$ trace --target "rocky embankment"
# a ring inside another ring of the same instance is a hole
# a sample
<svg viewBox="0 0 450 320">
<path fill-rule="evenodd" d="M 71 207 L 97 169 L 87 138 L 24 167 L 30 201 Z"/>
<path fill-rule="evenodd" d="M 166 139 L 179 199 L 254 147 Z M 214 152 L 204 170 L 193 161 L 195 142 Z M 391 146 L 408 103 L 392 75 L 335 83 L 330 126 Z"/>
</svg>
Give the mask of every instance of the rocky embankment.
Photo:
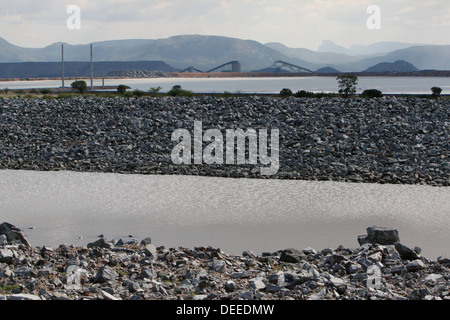
<svg viewBox="0 0 450 320">
<path fill-rule="evenodd" d="M 97 98 L 89 97 L 54 100 L 24 99 L 0 99 L 0 169 L 57 170 L 151 174 L 176 174 L 235 177 L 320 180 L 380 183 L 426 184 L 436 186 L 449 186 L 450 169 L 449 154 L 450 144 L 449 131 L 449 115 L 450 99 L 434 100 L 414 98 L 386 97 L 374 99 L 338 99 L 282 98 L 258 96 L 224 98 L 208 96 L 190 97 Z M 195 121 L 202 121 L 203 129 L 219 129 L 225 135 L 225 129 L 267 129 L 270 137 L 271 129 L 278 129 L 280 134 L 279 170 L 274 176 L 260 175 L 259 166 L 251 165 L 208 164 L 176 165 L 172 162 L 171 153 L 176 143 L 170 140 L 175 129 L 187 129 L 193 135 Z"/>
<path fill-rule="evenodd" d="M 159 78 L 161 77 L 166 78 L 171 77 L 173 76 L 169 73 L 162 71 L 158 71 L 136 70 L 123 70 L 121 71 L 112 71 L 108 72 L 105 76 L 107 77 L 122 78 Z"/>
<path fill-rule="evenodd" d="M 230 255 L 217 248 L 205 247 L 188 248 L 180 247 L 175 248 L 155 247 L 149 237 L 140 241 L 133 239 L 122 239 L 111 241 L 102 238 L 84 247 L 64 245 L 54 248 L 47 246 L 32 248 L 19 229 L 8 223 L 1 223 L 0 228 L 0 300 L 231 300 L 450 300 L 450 259 L 441 257 L 434 261 L 428 260 L 420 255 L 420 248 L 411 249 L 401 244 L 397 230 L 375 226 L 367 228 L 367 236 L 358 236 L 359 248 L 326 248 L 320 251 L 310 248 L 299 250 L 290 248 L 260 255 L 247 251 L 239 255 Z"/>
</svg>

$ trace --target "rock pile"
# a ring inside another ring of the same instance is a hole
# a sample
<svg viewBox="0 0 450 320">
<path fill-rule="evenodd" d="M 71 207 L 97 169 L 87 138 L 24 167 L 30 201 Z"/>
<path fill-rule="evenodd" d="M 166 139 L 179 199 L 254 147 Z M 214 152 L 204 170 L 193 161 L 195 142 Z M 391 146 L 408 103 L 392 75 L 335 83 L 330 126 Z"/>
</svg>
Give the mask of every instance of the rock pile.
<svg viewBox="0 0 450 320">
<path fill-rule="evenodd" d="M 122 78 L 158 78 L 163 77 L 165 78 L 172 77 L 172 75 L 166 72 L 160 71 L 135 70 L 134 70 L 126 70 L 122 71 L 112 71 L 108 72 L 105 76 L 107 77 Z"/>
<path fill-rule="evenodd" d="M 337 98 L 283 98 L 258 96 L 222 98 L 209 96 L 188 97 L 97 98 L 87 97 L 56 100 L 24 99 L 0 99 L 0 169 L 51 170 L 63 170 L 149 174 L 174 174 L 234 177 L 343 181 L 377 183 L 426 184 L 436 186 L 448 186 L 450 181 L 449 98 L 439 101 L 415 98 L 386 97 L 373 99 L 352 99 L 348 101 Z M 204 129 L 244 129 L 278 129 L 280 134 L 280 169 L 274 176 L 262 176 L 257 165 L 225 165 L 174 165 L 170 155 L 176 143 L 170 140 L 174 130 L 182 128 L 193 132 L 194 121 L 202 121 Z"/>
<path fill-rule="evenodd" d="M 240 255 L 230 255 L 217 248 L 205 247 L 188 248 L 180 247 L 174 248 L 154 247 L 149 237 L 139 242 L 135 239 L 112 241 L 102 238 L 84 247 L 61 245 L 57 248 L 45 246 L 33 248 L 19 239 L 4 240 L 0 247 L 0 300 L 192 300 L 420 300 L 450 300 L 450 258 L 439 258 L 433 262 L 421 257 L 419 248 L 410 249 L 400 243 L 398 237 L 391 237 L 398 232 L 389 228 L 371 227 L 367 230 L 370 241 L 352 249 L 340 246 L 335 249 L 327 248 L 320 251 L 308 247 L 302 250 L 290 248 L 271 253 L 265 252 L 259 255 L 247 250 Z M 375 243 L 378 239 L 386 244 Z"/>
</svg>

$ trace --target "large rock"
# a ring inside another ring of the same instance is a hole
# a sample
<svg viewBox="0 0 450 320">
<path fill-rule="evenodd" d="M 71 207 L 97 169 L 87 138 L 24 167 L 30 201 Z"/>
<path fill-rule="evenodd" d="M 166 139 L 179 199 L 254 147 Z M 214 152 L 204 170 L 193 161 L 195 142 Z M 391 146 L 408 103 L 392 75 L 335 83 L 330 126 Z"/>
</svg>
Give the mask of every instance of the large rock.
<svg viewBox="0 0 450 320">
<path fill-rule="evenodd" d="M 403 260 L 415 260 L 420 259 L 420 257 L 415 251 L 404 245 L 398 242 L 394 244 L 395 248 L 398 252 Z"/>
<path fill-rule="evenodd" d="M 104 238 L 101 238 L 96 241 L 92 243 L 88 243 L 87 246 L 89 248 L 95 248 L 95 247 L 108 249 L 112 249 L 114 246 L 112 242 L 108 241 Z"/>
<path fill-rule="evenodd" d="M 372 226 L 367 228 L 367 236 L 359 236 L 358 239 L 359 244 L 362 245 L 367 243 L 385 245 L 392 245 L 395 243 L 400 241 L 398 233 L 396 229 L 377 226 Z"/>
<path fill-rule="evenodd" d="M 26 246 L 30 246 L 29 242 L 27 240 L 21 230 L 13 225 L 7 222 L 4 222 L 0 224 L 0 235 L 5 235 L 9 244 L 16 244 L 20 243 L 26 245 Z"/>
<path fill-rule="evenodd" d="M 42 299 L 38 296 L 30 294 L 26 294 L 20 293 L 22 294 L 16 294 L 8 295 L 6 296 L 6 300 L 40 300 Z"/>
<path fill-rule="evenodd" d="M 296 249 L 290 248 L 282 251 L 280 258 L 280 261 L 291 263 L 298 263 L 306 258 L 306 255 L 301 251 Z"/>
<path fill-rule="evenodd" d="M 0 263 L 7 263 L 7 264 L 11 263 L 14 257 L 14 252 L 8 249 L 0 249 Z"/>
<path fill-rule="evenodd" d="M 118 275 L 116 271 L 110 267 L 106 266 L 104 266 L 100 268 L 95 278 L 94 283 L 106 283 L 114 281 L 118 278 Z"/>
</svg>

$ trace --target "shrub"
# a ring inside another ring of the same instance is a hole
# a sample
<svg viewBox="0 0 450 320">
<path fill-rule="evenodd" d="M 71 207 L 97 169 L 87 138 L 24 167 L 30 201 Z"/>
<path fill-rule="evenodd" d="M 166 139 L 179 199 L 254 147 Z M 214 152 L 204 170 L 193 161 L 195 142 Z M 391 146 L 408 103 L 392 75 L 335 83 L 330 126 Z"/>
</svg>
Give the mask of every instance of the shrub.
<svg viewBox="0 0 450 320">
<path fill-rule="evenodd" d="M 136 89 L 136 90 L 133 91 L 133 95 L 137 97 L 141 97 L 145 95 L 145 92 L 141 90 Z"/>
<path fill-rule="evenodd" d="M 366 89 L 368 90 L 364 90 L 362 94 L 362 97 L 368 98 L 372 98 L 381 97 L 383 96 L 382 92 L 376 89 Z"/>
<path fill-rule="evenodd" d="M 35 89 L 32 89 L 28 92 L 32 94 L 36 94 L 39 92 Z"/>
<path fill-rule="evenodd" d="M 431 89 L 432 93 L 432 97 L 436 97 L 435 98 L 439 97 L 442 91 L 443 90 L 439 87 L 432 87 Z"/>
<path fill-rule="evenodd" d="M 72 82 L 71 87 L 79 92 L 79 93 L 84 94 L 87 90 L 87 86 L 86 82 L 82 80 L 80 80 Z"/>
<path fill-rule="evenodd" d="M 293 94 L 291 90 L 287 88 L 283 88 L 280 92 L 280 96 L 285 97 L 293 96 L 291 95 Z"/>
<path fill-rule="evenodd" d="M 313 92 L 309 92 L 304 90 L 299 90 L 301 91 L 297 91 L 294 95 L 296 97 L 300 97 L 298 98 L 305 97 L 313 97 L 314 95 L 314 93 Z"/>
<path fill-rule="evenodd" d="M 181 89 L 181 86 L 177 85 L 176 86 L 172 86 L 174 87 L 168 92 L 168 95 L 173 96 L 180 96 L 191 97 L 193 96 L 193 92 L 188 90 Z"/>
<path fill-rule="evenodd" d="M 130 88 L 131 87 L 124 85 L 119 85 L 117 88 L 117 92 L 121 94 L 124 94 L 128 88 L 129 90 Z"/>
<path fill-rule="evenodd" d="M 133 97 L 133 92 L 124 92 L 123 95 L 123 97 L 129 98 Z"/>
</svg>

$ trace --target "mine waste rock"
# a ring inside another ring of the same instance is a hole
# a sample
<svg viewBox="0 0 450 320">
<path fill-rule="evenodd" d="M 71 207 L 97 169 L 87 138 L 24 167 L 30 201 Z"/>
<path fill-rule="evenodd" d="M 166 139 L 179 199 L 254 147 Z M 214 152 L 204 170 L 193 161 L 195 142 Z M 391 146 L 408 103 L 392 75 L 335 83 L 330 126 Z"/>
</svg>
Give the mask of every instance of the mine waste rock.
<svg viewBox="0 0 450 320">
<path fill-rule="evenodd" d="M 360 245 L 367 243 L 385 245 L 392 245 L 400 241 L 397 229 L 394 229 L 376 226 L 372 226 L 367 228 L 367 235 L 365 236 L 363 235 L 358 237 L 358 241 Z"/>
<path fill-rule="evenodd" d="M 140 242 L 136 239 L 118 239 L 95 241 L 86 246 L 76 246 L 63 244 L 56 248 L 48 246 L 33 248 L 23 244 L 13 244 L 17 239 L 0 243 L 0 300 L 441 300 L 450 300 L 450 257 L 439 257 L 434 262 L 420 255 L 420 247 L 410 248 L 401 243 L 396 229 L 374 226 L 367 229 L 370 240 L 355 248 L 341 246 L 319 250 L 308 247 L 304 249 L 288 248 L 259 255 L 251 251 L 245 251 L 240 255 L 229 254 L 218 248 L 199 246 L 195 248 L 154 246 L 150 237 Z M 1 228 L 8 234 L 20 235 L 20 231 L 10 224 L 3 223 Z M 0 234 L 5 241 L 7 235 Z M 391 244 L 378 244 L 383 241 Z"/>
<path fill-rule="evenodd" d="M 27 246 L 31 246 L 30 245 L 24 235 L 20 229 L 7 222 L 4 222 L 0 224 L 0 236 L 3 235 L 6 237 L 7 244 L 13 245 L 16 244 L 23 244 Z"/>
</svg>

